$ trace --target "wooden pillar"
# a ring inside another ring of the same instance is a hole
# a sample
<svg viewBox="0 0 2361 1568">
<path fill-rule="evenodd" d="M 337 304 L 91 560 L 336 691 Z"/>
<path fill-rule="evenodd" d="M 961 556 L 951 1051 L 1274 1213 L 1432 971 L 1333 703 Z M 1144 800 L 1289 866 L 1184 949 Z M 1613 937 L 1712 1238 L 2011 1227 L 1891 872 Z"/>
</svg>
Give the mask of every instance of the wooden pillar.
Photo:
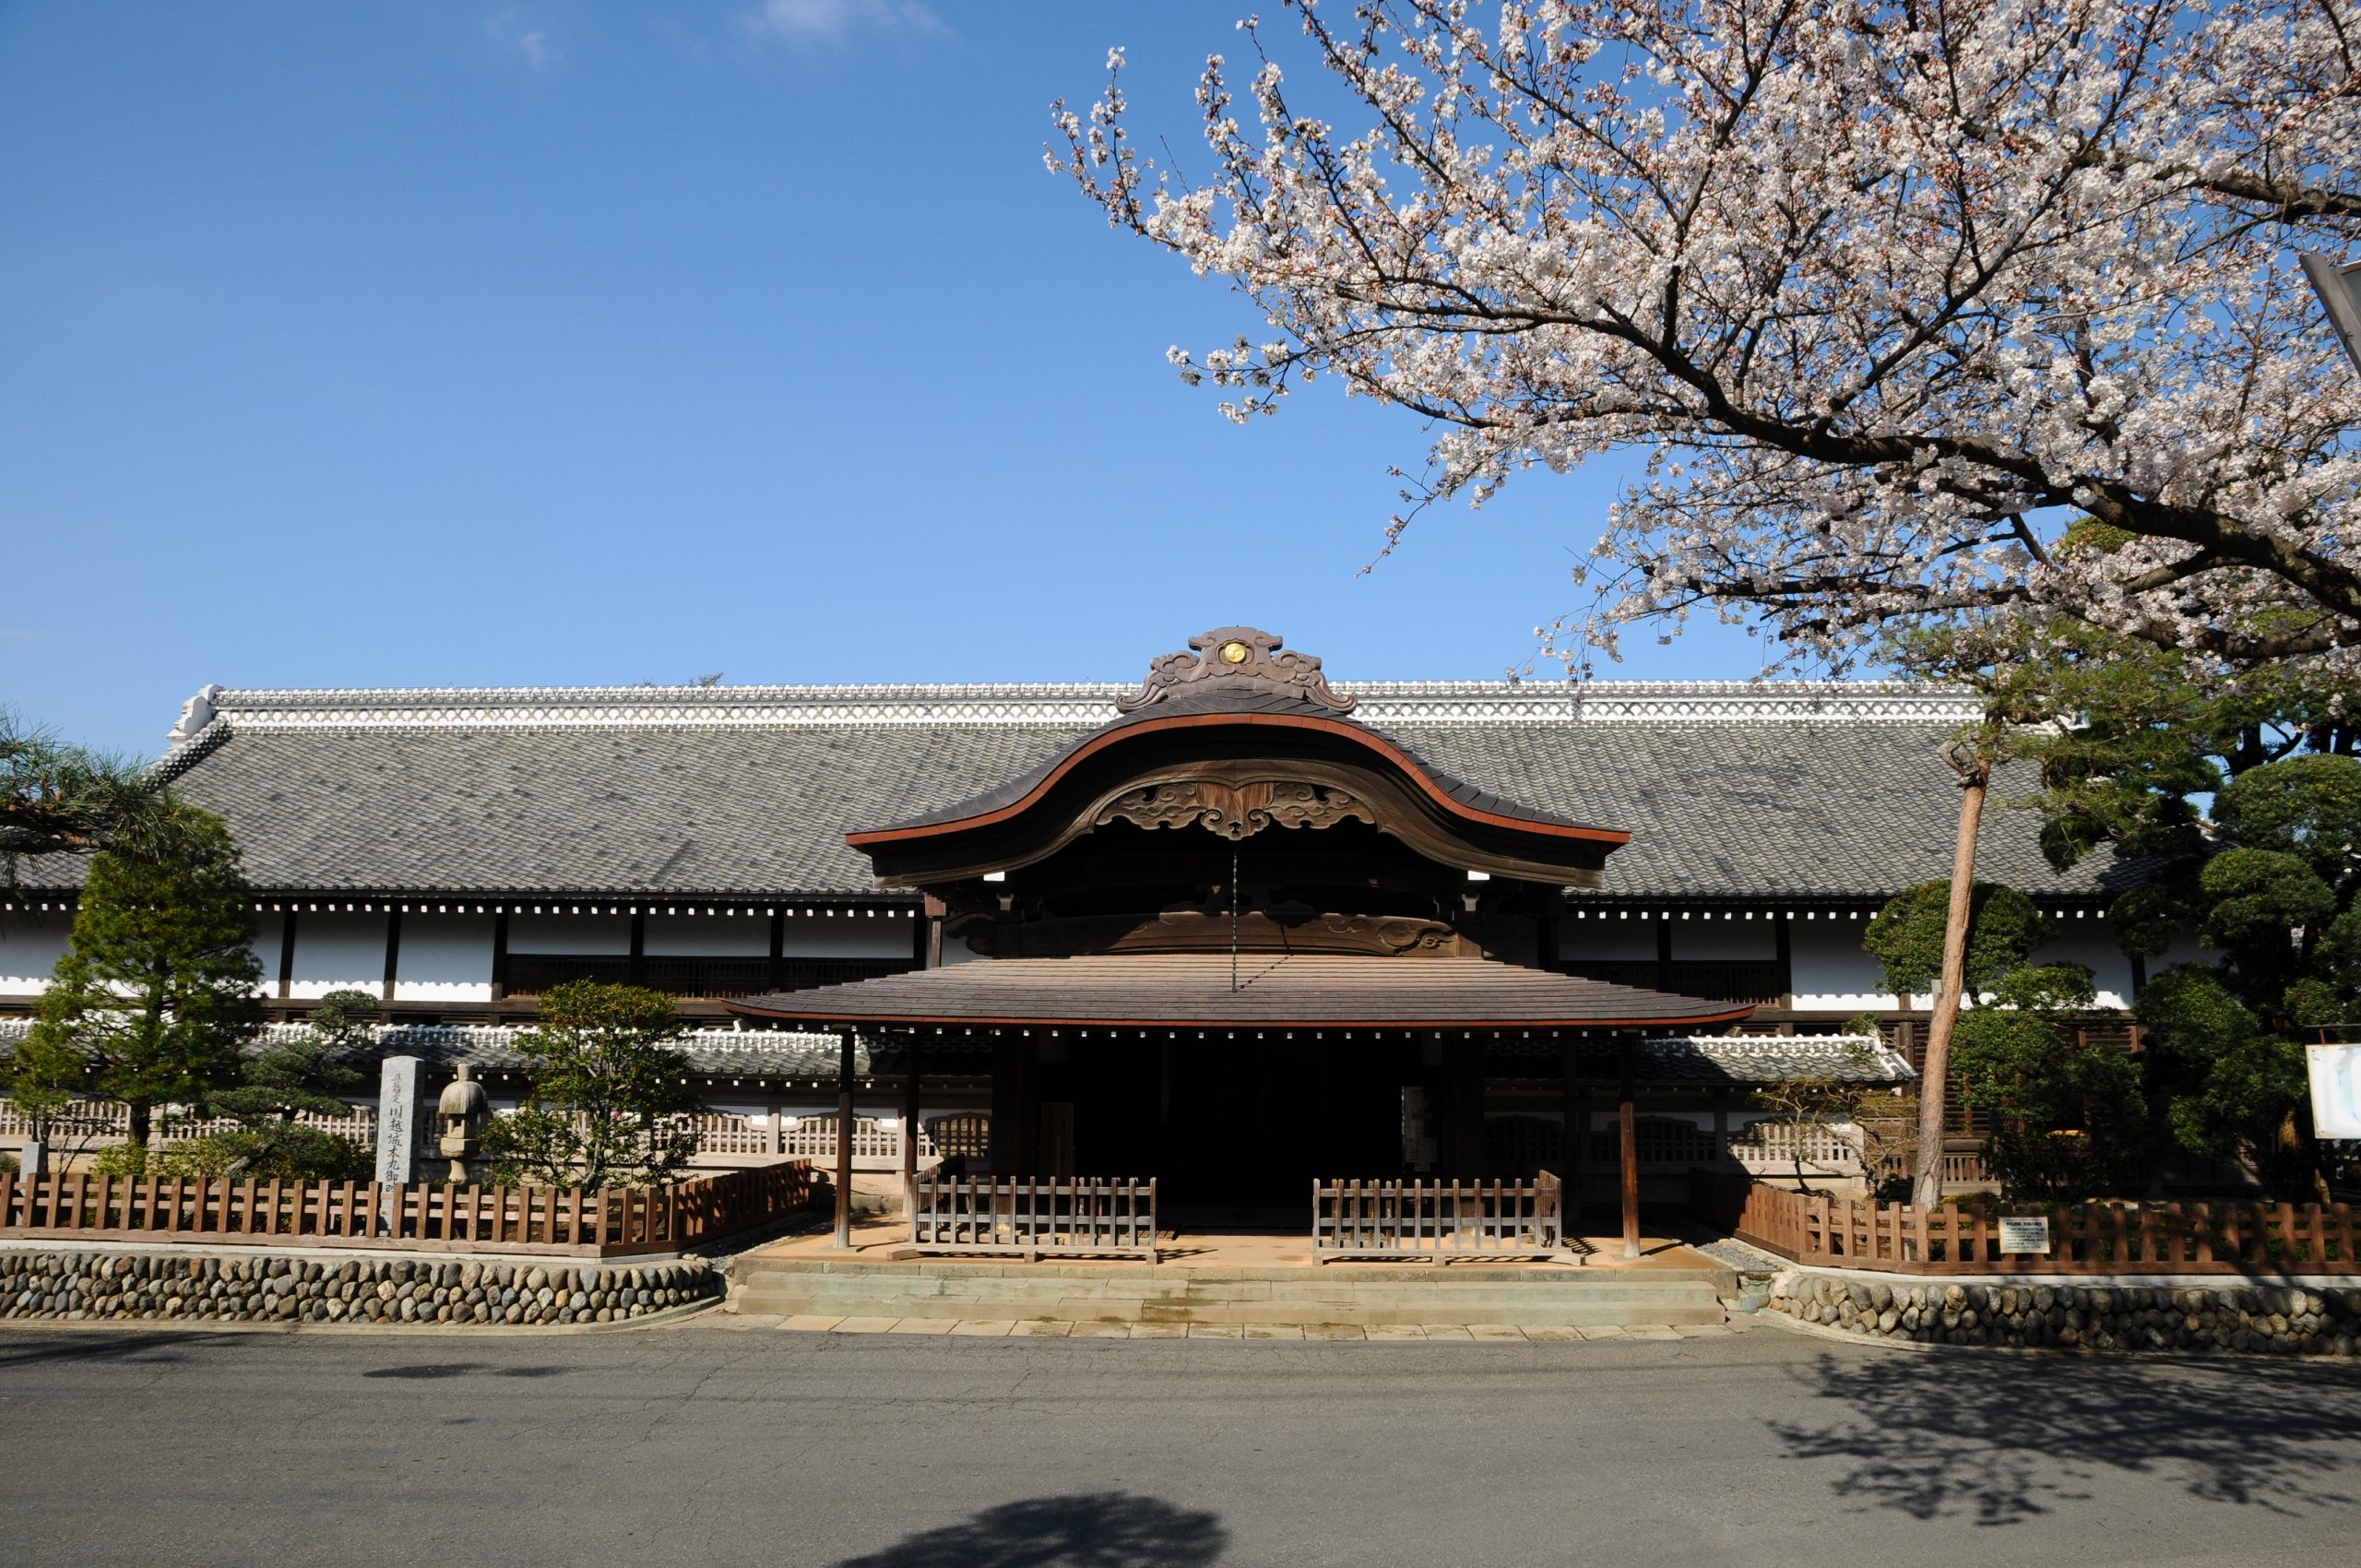
<svg viewBox="0 0 2361 1568">
<path fill-rule="evenodd" d="M 627 976 L 629 983 L 635 986 L 644 984 L 646 978 L 646 910 L 634 907 L 629 917 L 629 948 Z"/>
<path fill-rule="evenodd" d="M 1030 1175 L 1026 1164 L 1034 1156 L 1035 1137 L 1032 1123 L 1033 1075 L 1030 1068 L 1035 1050 L 1030 1036 L 1010 1031 L 995 1038 L 991 1084 L 991 1166 L 993 1176 Z"/>
<path fill-rule="evenodd" d="M 915 1194 L 920 1110 L 921 1044 L 919 1036 L 914 1032 L 909 1036 L 903 1088 L 902 1123 L 902 1179 L 907 1215 L 916 1216 Z"/>
<path fill-rule="evenodd" d="M 785 989 L 786 971 L 784 956 L 787 911 L 784 907 L 772 909 L 769 920 L 768 939 L 768 983 L 774 992 Z"/>
<path fill-rule="evenodd" d="M 1485 1142 L 1483 1051 L 1481 1041 L 1442 1039 L 1448 1094 L 1445 1110 L 1448 1144 L 1444 1151 L 1444 1174 L 1457 1178 L 1476 1178 L 1484 1174 Z"/>
<path fill-rule="evenodd" d="M 282 1000 L 291 999 L 296 951 L 298 913 L 292 906 L 285 911 L 282 929 L 276 995 Z"/>
<path fill-rule="evenodd" d="M 1579 1051 L 1573 1040 L 1565 1041 L 1562 1061 L 1562 1111 L 1565 1127 L 1563 1171 L 1570 1222 L 1578 1216 L 1582 1198 L 1582 1179 L 1586 1154 L 1588 1112 L 1587 1095 L 1581 1079 Z"/>
<path fill-rule="evenodd" d="M 1620 1046 L 1619 1103 L 1619 1110 L 1620 1170 L 1621 1219 L 1625 1258 L 1636 1260 L 1642 1255 L 1639 1211 L 1639 1169 L 1635 1126 L 1634 1044 L 1627 1038 Z"/>
<path fill-rule="evenodd" d="M 510 929 L 509 912 L 505 906 L 496 908 L 493 918 L 491 997 L 495 1003 L 506 998 L 508 983 Z"/>
<path fill-rule="evenodd" d="M 856 1036 L 848 1030 L 840 1036 L 836 1130 L 836 1153 L 835 1175 L 835 1245 L 841 1250 L 850 1248 L 850 1203 L 851 1160 L 854 1134 Z"/>
<path fill-rule="evenodd" d="M 388 905 L 386 936 L 381 998 L 383 1003 L 391 1004 L 395 999 L 398 973 L 402 920 L 399 906 Z"/>
</svg>

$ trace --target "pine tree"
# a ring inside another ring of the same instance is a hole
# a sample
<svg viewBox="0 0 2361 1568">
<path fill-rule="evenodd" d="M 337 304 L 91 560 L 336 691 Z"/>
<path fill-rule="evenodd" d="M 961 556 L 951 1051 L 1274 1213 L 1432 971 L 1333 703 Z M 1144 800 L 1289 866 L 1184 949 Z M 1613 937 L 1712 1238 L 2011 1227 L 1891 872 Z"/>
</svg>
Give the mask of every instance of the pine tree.
<svg viewBox="0 0 2361 1568">
<path fill-rule="evenodd" d="M 533 1061 L 530 1087 L 520 1110 L 494 1120 L 484 1139 L 484 1154 L 502 1182 L 530 1179 L 556 1186 L 596 1188 L 621 1182 L 658 1184 L 676 1178 L 695 1150 L 697 1134 L 682 1119 L 704 1106 L 685 1082 L 690 1065 L 673 1043 L 685 1030 L 668 994 L 642 988 L 579 980 L 551 988 L 540 1004 L 540 1027 L 518 1039 L 517 1049 Z"/>
<path fill-rule="evenodd" d="M 10 1066 L 11 1087 L 20 1102 L 58 1103 L 78 1092 L 95 1092 L 126 1105 L 132 1143 L 144 1150 L 151 1140 L 154 1109 L 160 1104 L 204 1104 L 213 1090 L 240 1077 L 242 1050 L 262 1026 L 261 966 L 252 947 L 252 893 L 241 872 L 237 847 L 219 817 L 184 807 L 148 847 L 101 852 L 91 862 L 68 953 L 58 961 L 33 1028 Z"/>
<path fill-rule="evenodd" d="M 328 992 L 314 1004 L 307 1032 L 246 1058 L 239 1086 L 218 1090 L 211 1097 L 212 1109 L 243 1123 L 241 1152 L 231 1168 L 231 1175 L 276 1168 L 289 1151 L 316 1143 L 323 1134 L 296 1122 L 301 1113 L 339 1118 L 350 1110 L 342 1096 L 363 1083 L 363 1076 L 343 1059 L 368 1042 L 378 999 L 362 991 L 340 990 Z"/>
</svg>

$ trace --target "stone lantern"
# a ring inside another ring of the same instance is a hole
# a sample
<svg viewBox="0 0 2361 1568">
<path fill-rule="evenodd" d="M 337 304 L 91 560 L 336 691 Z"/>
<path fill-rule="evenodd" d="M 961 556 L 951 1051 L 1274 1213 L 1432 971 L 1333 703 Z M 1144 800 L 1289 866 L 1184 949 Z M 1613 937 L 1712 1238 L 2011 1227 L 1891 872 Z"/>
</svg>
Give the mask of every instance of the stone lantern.
<svg viewBox="0 0 2361 1568">
<path fill-rule="evenodd" d="M 489 1100 L 481 1085 L 474 1081 L 469 1064 L 457 1064 L 454 1081 L 442 1091 L 436 1110 L 440 1152 L 452 1160 L 447 1180 L 455 1183 L 471 1181 L 468 1164 L 479 1152 L 482 1133 L 490 1119 Z"/>
</svg>

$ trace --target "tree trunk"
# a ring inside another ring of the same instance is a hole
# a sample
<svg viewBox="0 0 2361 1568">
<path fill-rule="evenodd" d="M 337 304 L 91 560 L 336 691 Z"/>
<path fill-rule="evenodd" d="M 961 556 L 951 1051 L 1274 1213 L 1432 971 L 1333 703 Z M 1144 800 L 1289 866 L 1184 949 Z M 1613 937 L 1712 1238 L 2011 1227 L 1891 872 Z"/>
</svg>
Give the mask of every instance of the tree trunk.
<svg viewBox="0 0 2361 1568">
<path fill-rule="evenodd" d="M 1990 772 L 1989 762 L 1980 759 L 1962 776 L 1962 807 L 1958 826 L 1940 972 L 1926 1040 L 1921 1075 L 1919 1136 L 1913 1202 L 1930 1210 L 1941 1202 L 1949 1049 L 1964 992 L 1964 963 L 1971 916 L 1977 834 Z"/>
<path fill-rule="evenodd" d="M 128 1141 L 143 1149 L 143 1157 L 151 1141 L 152 1121 L 152 1106 L 144 1099 L 126 1100 Z"/>
</svg>

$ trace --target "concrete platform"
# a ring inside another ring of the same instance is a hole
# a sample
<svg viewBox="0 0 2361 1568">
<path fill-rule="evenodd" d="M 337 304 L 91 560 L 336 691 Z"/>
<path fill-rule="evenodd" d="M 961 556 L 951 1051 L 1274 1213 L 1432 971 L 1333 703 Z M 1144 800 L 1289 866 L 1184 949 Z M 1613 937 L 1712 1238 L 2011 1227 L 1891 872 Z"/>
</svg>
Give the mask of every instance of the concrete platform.
<svg viewBox="0 0 2361 1568">
<path fill-rule="evenodd" d="M 1309 1238 L 1260 1233 L 1175 1237 L 1169 1261 L 1153 1265 L 1127 1259 L 896 1258 L 907 1233 L 895 1226 L 858 1229 L 852 1251 L 837 1251 L 825 1235 L 798 1237 L 739 1256 L 730 1264 L 732 1310 L 812 1323 L 1106 1324 L 1148 1327 L 1401 1329 L 1547 1328 L 1644 1328 L 1721 1324 L 1737 1287 L 1736 1272 L 1667 1238 L 1650 1239 L 1640 1260 L 1609 1259 L 1606 1245 L 1565 1262 L 1459 1261 L 1442 1265 L 1361 1262 L 1312 1263 Z"/>
</svg>

